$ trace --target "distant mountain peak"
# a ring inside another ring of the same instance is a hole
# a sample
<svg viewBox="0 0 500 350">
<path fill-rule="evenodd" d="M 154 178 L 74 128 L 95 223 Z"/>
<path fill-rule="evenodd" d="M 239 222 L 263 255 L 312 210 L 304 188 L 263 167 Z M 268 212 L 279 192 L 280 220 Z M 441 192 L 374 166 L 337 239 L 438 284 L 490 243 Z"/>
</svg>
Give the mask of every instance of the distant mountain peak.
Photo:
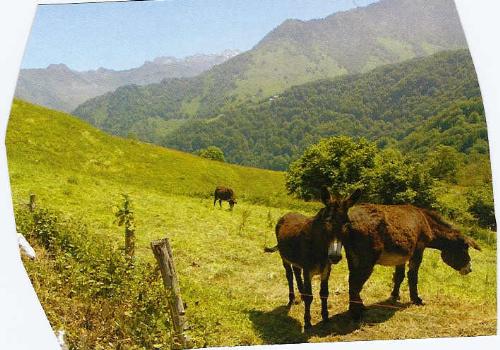
<svg viewBox="0 0 500 350">
<path fill-rule="evenodd" d="M 152 63 L 157 64 L 171 64 L 179 61 L 180 60 L 175 57 L 171 56 L 160 56 L 153 59 Z M 145 63 L 150 63 L 150 61 L 146 61 Z"/>
<path fill-rule="evenodd" d="M 18 84 L 16 90 L 16 96 L 36 104 L 64 111 L 70 111 L 83 102 L 88 99 L 114 90 L 121 86 L 130 84 L 143 85 L 158 83 L 164 79 L 193 77 L 206 71 L 214 66 L 222 63 L 238 54 L 240 51 L 228 49 L 216 54 L 197 54 L 181 58 L 166 56 L 155 57 L 152 61 L 147 61 L 139 67 L 122 70 L 117 70 L 101 67 L 95 70 L 79 71 L 73 70 L 63 63 L 49 65 L 45 68 L 35 69 L 21 69 Z"/>
<path fill-rule="evenodd" d="M 226 49 L 220 54 L 223 56 L 229 58 L 231 58 L 238 55 L 242 53 L 243 52 L 237 49 Z"/>
<path fill-rule="evenodd" d="M 62 63 L 58 63 L 60 64 L 49 64 L 46 69 L 48 70 L 57 71 L 71 71 L 71 69 L 66 65 Z"/>
</svg>

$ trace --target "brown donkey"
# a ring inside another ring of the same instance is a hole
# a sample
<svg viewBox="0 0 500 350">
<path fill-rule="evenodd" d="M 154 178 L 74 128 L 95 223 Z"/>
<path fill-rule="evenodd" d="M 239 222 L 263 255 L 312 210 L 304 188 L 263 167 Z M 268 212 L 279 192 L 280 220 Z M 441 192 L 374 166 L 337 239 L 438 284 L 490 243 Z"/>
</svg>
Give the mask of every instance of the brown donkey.
<svg viewBox="0 0 500 350">
<path fill-rule="evenodd" d="M 222 209 L 222 201 L 228 201 L 230 208 L 230 210 L 233 210 L 234 204 L 237 204 L 235 197 L 234 191 L 230 188 L 225 187 L 221 186 L 217 186 L 214 192 L 214 201 L 213 205 L 215 206 L 217 201 L 219 201 L 219 204 Z"/>
<path fill-rule="evenodd" d="M 349 222 L 343 232 L 342 240 L 346 253 L 349 270 L 349 293 L 350 303 L 349 308 L 353 317 L 359 319 L 364 308 L 360 294 L 364 284 L 370 276 L 375 264 L 387 266 L 395 266 L 394 286 L 391 297 L 395 300 L 399 299 L 399 289 L 405 274 L 405 266 L 407 262 L 409 266 L 408 277 L 411 301 L 415 304 L 423 306 L 423 300 L 419 297 L 417 288 L 418 278 L 418 272 L 422 259 L 424 249 L 428 247 L 440 250 L 442 259 L 445 263 L 464 275 L 472 272 L 468 247 L 480 250 L 479 246 L 470 238 L 463 235 L 440 217 L 437 213 L 410 205 L 385 205 L 363 204 L 353 207 L 349 212 Z"/>
<path fill-rule="evenodd" d="M 268 252 L 279 251 L 286 273 L 289 289 L 289 299 L 288 306 L 292 305 L 295 299 L 293 283 L 294 274 L 298 289 L 305 304 L 304 323 L 304 328 L 311 327 L 310 305 L 313 299 L 311 284 L 312 276 L 319 274 L 321 278 L 320 294 L 321 300 L 321 313 L 324 321 L 328 320 L 327 300 L 328 296 L 328 281 L 332 264 L 338 263 L 342 257 L 342 245 L 340 239 L 341 231 L 348 219 L 348 209 L 359 199 L 361 191 L 355 191 L 348 199 L 334 199 L 327 188 L 322 188 L 321 199 L 325 206 L 313 217 L 309 217 L 296 213 L 288 213 L 279 220 L 276 226 L 277 247 L 264 249 Z M 301 275 L 301 270 L 303 274 L 303 281 Z"/>
</svg>

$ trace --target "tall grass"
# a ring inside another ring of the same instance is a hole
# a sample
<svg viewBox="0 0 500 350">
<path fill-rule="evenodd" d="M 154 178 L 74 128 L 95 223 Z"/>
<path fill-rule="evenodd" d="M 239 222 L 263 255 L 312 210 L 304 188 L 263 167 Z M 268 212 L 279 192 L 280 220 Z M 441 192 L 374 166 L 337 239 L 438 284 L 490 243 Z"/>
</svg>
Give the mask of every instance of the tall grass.
<svg viewBox="0 0 500 350">
<path fill-rule="evenodd" d="M 63 214 L 49 210 L 38 208 L 32 213 L 23 207 L 16 211 L 16 221 L 19 231 L 23 232 L 34 247 L 38 256 L 36 261 L 26 261 L 31 280 L 54 328 L 65 330 L 69 346 L 73 349 L 93 349 L 102 348 L 104 344 L 112 344 L 116 348 L 134 349 L 168 347 L 171 343 L 170 326 L 162 283 L 157 269 L 150 264 L 139 260 L 132 264 L 126 259 L 123 251 L 95 237 L 82 222 L 67 218 Z"/>
</svg>

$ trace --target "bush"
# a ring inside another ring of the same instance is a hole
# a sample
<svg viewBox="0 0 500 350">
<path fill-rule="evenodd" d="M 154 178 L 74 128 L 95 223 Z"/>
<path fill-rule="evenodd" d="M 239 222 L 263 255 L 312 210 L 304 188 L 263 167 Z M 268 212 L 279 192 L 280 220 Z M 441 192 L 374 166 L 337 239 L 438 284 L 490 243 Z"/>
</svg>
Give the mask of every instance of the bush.
<svg viewBox="0 0 500 350">
<path fill-rule="evenodd" d="M 223 151 L 219 148 L 215 146 L 210 146 L 206 148 L 199 150 L 198 153 L 199 156 L 204 158 L 223 162 L 225 161 L 224 155 Z"/>
<path fill-rule="evenodd" d="M 373 202 L 386 204 L 411 203 L 425 207 L 431 207 L 437 200 L 433 189 L 434 181 L 425 168 L 419 163 L 402 155 L 399 151 L 392 149 L 378 150 L 375 144 L 367 141 L 363 138 L 356 140 L 346 136 L 340 136 L 321 140 L 318 144 L 309 147 L 299 159 L 292 163 L 286 175 L 286 185 L 288 192 L 304 199 L 317 199 L 322 186 L 329 186 L 336 194 L 345 195 L 351 193 L 354 188 L 362 188 L 364 192 L 364 197 Z"/>
<path fill-rule="evenodd" d="M 434 182 L 424 166 L 413 160 L 405 158 L 398 150 L 388 149 L 379 153 L 375 158 L 375 164 L 373 168 L 365 170 L 362 181 L 365 186 L 366 195 L 372 202 L 386 204 L 394 204 L 411 203 L 423 207 L 432 207 L 436 200 L 436 196 L 434 192 Z"/>
<path fill-rule="evenodd" d="M 93 238 L 87 227 L 79 221 L 67 218 L 59 213 L 43 209 L 36 209 L 34 214 L 24 208 L 16 210 L 16 221 L 18 228 L 36 249 L 38 258 L 34 261 L 25 261 L 27 270 L 53 329 L 65 329 L 69 348 L 107 348 L 111 347 L 132 349 L 168 347 L 170 343 L 170 322 L 166 311 L 164 291 L 158 271 L 149 264 L 138 261 L 131 265 L 122 250 Z"/>
<path fill-rule="evenodd" d="M 375 155 L 377 151 L 375 144 L 368 142 L 363 138 L 356 140 L 346 136 L 341 136 L 323 139 L 318 143 L 306 149 L 302 156 L 291 164 L 286 175 L 286 186 L 289 193 L 294 194 L 303 199 L 319 199 L 319 191 L 323 185 L 330 187 L 335 194 L 348 194 L 353 188 L 357 187 L 362 179 L 362 174 L 368 169 L 373 168 Z"/>
<path fill-rule="evenodd" d="M 434 151 L 430 152 L 428 156 L 427 165 L 429 168 L 430 175 L 437 179 L 447 180 L 453 183 L 457 183 L 457 171 L 461 162 L 461 155 L 454 147 L 442 145 L 438 145 Z"/>
<path fill-rule="evenodd" d="M 469 204 L 468 211 L 477 219 L 478 223 L 481 227 L 488 228 L 496 232 L 496 222 L 494 210 L 493 193 L 490 185 L 485 185 L 479 187 L 471 188 L 467 193 L 467 200 Z"/>
</svg>

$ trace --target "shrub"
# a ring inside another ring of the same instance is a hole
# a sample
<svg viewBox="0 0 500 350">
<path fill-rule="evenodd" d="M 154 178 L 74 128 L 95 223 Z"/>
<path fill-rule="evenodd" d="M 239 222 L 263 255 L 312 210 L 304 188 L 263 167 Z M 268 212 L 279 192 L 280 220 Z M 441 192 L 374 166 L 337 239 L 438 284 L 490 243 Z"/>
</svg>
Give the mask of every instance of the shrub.
<svg viewBox="0 0 500 350">
<path fill-rule="evenodd" d="M 434 192 L 434 182 L 432 178 L 421 164 L 412 160 L 405 158 L 398 150 L 388 149 L 379 153 L 375 158 L 375 166 L 371 169 L 366 169 L 363 175 L 362 183 L 365 185 L 366 195 L 372 202 L 386 204 L 392 204 L 411 203 L 423 207 L 431 207 L 436 201 L 436 196 Z"/>
<path fill-rule="evenodd" d="M 472 188 L 467 192 L 468 210 L 477 220 L 479 225 L 485 228 L 488 228 L 496 232 L 496 222 L 494 210 L 493 194 L 490 185 L 484 185 Z"/>
<path fill-rule="evenodd" d="M 365 197 L 373 202 L 386 204 L 411 203 L 421 206 L 430 207 L 435 203 L 436 197 L 433 189 L 434 181 L 422 164 L 403 156 L 399 151 L 392 149 L 378 150 L 375 144 L 369 142 L 362 138 L 357 140 L 344 136 L 340 136 L 321 140 L 318 144 L 309 147 L 299 159 L 292 163 L 286 175 L 286 186 L 289 192 L 303 199 L 317 199 L 321 186 L 329 186 L 336 194 L 345 195 L 352 192 L 354 188 L 363 188 Z"/>
<path fill-rule="evenodd" d="M 461 159 L 461 155 L 454 147 L 442 145 L 438 145 L 435 150 L 429 153 L 428 157 L 427 164 L 429 168 L 430 175 L 438 179 L 447 180 L 453 183 L 457 183 L 457 171 L 459 166 L 462 162 Z"/>
<path fill-rule="evenodd" d="M 206 148 L 199 150 L 198 153 L 199 156 L 204 158 L 223 162 L 225 161 L 224 155 L 223 151 L 219 148 L 215 146 L 210 146 Z"/>
<path fill-rule="evenodd" d="M 295 194 L 299 197 L 305 199 L 319 199 L 319 191 L 322 186 L 327 186 L 331 187 L 332 191 L 338 194 L 346 194 L 359 184 L 366 169 L 373 169 L 375 155 L 377 151 L 375 144 L 368 142 L 363 138 L 356 140 L 346 136 L 341 136 L 323 139 L 318 143 L 306 149 L 302 156 L 291 164 L 286 175 L 286 186 L 289 193 Z"/>
<path fill-rule="evenodd" d="M 38 258 L 34 261 L 25 261 L 26 267 L 40 300 L 54 329 L 65 329 L 67 336 L 67 341 L 70 348 L 107 348 L 111 347 L 132 349 L 170 347 L 170 323 L 165 305 L 164 289 L 157 269 L 147 263 L 136 261 L 133 265 L 129 264 L 122 250 L 93 238 L 86 225 L 77 220 L 65 217 L 60 213 L 44 209 L 37 209 L 31 214 L 26 208 L 16 209 L 16 221 L 19 232 L 23 232 L 37 252 Z"/>
</svg>

